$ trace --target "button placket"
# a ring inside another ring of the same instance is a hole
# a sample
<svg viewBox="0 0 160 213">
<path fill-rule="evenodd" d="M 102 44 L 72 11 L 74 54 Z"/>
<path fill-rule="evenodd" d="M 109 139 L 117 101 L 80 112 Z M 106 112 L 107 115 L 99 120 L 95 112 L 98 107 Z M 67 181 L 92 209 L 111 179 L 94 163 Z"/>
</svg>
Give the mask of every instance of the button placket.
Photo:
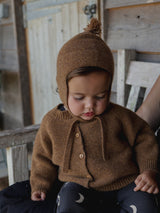
<svg viewBox="0 0 160 213">
<path fill-rule="evenodd" d="M 78 142 L 82 141 L 81 140 L 81 132 L 80 134 L 79 130 L 78 128 L 75 134 L 75 140 Z M 85 158 L 85 153 L 83 153 L 82 149 L 78 155 L 79 159 L 81 160 Z"/>
</svg>

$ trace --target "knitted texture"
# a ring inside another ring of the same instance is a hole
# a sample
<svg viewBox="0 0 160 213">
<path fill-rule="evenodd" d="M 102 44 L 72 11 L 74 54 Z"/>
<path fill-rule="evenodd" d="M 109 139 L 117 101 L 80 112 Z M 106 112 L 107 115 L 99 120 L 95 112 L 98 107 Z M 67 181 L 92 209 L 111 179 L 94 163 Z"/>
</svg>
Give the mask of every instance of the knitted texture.
<svg viewBox="0 0 160 213">
<path fill-rule="evenodd" d="M 90 187 L 99 191 L 107 191 L 120 189 L 135 180 L 137 175 L 145 170 L 156 170 L 157 166 L 158 146 L 154 134 L 147 124 L 134 113 L 120 106 L 110 103 L 107 109 L 102 115 L 95 117 L 91 122 L 80 122 L 67 111 L 60 111 L 57 107 L 50 111 L 44 118 L 35 140 L 32 160 L 31 181 L 32 191 L 42 191 L 47 192 L 51 187 L 57 178 L 65 182 L 69 181 L 77 183 L 85 187 Z"/>
<path fill-rule="evenodd" d="M 66 78 L 69 73 L 74 70 L 81 67 L 89 67 L 87 66 L 98 67 L 104 69 L 110 73 L 111 75 L 112 80 L 113 78 L 114 68 L 114 64 L 113 57 L 111 51 L 107 45 L 99 36 L 101 30 L 100 29 L 100 24 L 97 19 L 92 19 L 90 23 L 87 27 L 84 32 L 79 34 L 75 36 L 66 43 L 63 46 L 59 52 L 57 60 L 57 82 L 59 94 L 61 99 L 65 106 L 67 106 L 67 89 Z"/>
</svg>

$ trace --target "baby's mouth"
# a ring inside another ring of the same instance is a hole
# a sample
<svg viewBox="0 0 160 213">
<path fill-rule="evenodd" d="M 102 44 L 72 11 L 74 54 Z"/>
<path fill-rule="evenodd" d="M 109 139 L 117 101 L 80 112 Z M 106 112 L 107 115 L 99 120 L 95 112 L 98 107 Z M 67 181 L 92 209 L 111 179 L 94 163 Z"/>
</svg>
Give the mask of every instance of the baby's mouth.
<svg viewBox="0 0 160 213">
<path fill-rule="evenodd" d="M 83 114 L 86 115 L 84 116 L 90 117 L 94 116 L 94 112 L 88 112 Z"/>
</svg>

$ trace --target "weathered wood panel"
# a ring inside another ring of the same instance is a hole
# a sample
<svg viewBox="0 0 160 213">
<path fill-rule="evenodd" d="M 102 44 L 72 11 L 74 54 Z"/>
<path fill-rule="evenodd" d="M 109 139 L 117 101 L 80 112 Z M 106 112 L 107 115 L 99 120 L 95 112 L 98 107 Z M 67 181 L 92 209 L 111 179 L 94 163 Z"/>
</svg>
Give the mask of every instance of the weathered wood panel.
<svg viewBox="0 0 160 213">
<path fill-rule="evenodd" d="M 9 17 L 7 18 L 2 18 L 0 21 L 0 69 L 3 70 L 17 71 L 17 73 L 19 68 L 18 64 L 17 47 L 16 38 L 16 34 L 14 14 L 14 4 L 13 0 L 6 0 L 4 1 L 0 1 L 0 3 L 3 3 L 9 6 Z"/>
<path fill-rule="evenodd" d="M 123 106 L 125 106 L 126 100 L 126 76 L 127 76 L 130 63 L 131 60 L 135 59 L 136 55 L 134 50 L 119 50 L 118 53 L 117 71 L 117 103 L 118 103 Z"/>
<path fill-rule="evenodd" d="M 31 158 L 27 155 L 29 154 L 28 146 L 28 142 L 29 144 L 34 141 L 36 134 L 39 128 L 39 125 L 33 125 L 24 128 L 12 130 L 9 130 L 0 132 L 0 149 L 2 148 L 6 148 L 7 160 L 7 167 L 8 171 L 9 185 L 14 184 L 14 183 L 19 181 L 23 181 L 29 178 L 29 171 Z M 6 170 L 5 173 L 6 175 Z"/>
<path fill-rule="evenodd" d="M 28 154 L 27 149 L 27 145 L 25 144 L 23 145 L 12 147 L 7 148 L 7 159 L 8 169 L 9 185 L 11 185 L 15 183 L 16 182 L 27 180 L 28 180 L 29 176 L 29 171 L 27 157 Z"/>
<path fill-rule="evenodd" d="M 0 1 L 0 3 L 3 3 L 9 6 L 9 17 L 7 18 L 2 18 L 0 21 L 0 59 L 1 81 L 1 101 L 0 105 L 1 117 L 1 128 L 6 129 L 12 129 L 17 127 L 21 127 L 23 122 L 22 113 L 21 96 L 19 80 L 19 60 L 17 46 L 17 35 L 15 23 L 15 14 L 14 5 L 15 1 L 11 0 L 3 0 L 5 1 Z"/>
<path fill-rule="evenodd" d="M 14 8 L 15 20 L 16 38 L 18 59 L 19 71 L 19 78 L 20 84 L 19 82 L 21 95 L 22 111 L 22 121 L 24 126 L 26 126 L 32 124 L 32 114 L 31 107 L 30 88 L 29 69 L 28 65 L 27 54 L 26 39 L 23 21 L 22 0 L 17 0 L 15 1 L 14 2 Z"/>
<path fill-rule="evenodd" d="M 154 54 L 145 53 L 141 52 L 137 52 L 136 56 L 136 60 L 138 61 L 151 62 L 159 63 L 160 61 L 160 53 Z"/>
<path fill-rule="evenodd" d="M 20 104 L 21 102 L 21 96 L 19 88 L 19 78 L 17 74 L 17 73 L 4 71 L 1 75 L 1 112 L 3 115 L 2 119 L 3 119 L 2 125 L 3 129 L 10 129 L 15 128 L 19 126 L 20 128 L 22 125 L 22 105 Z"/>
<path fill-rule="evenodd" d="M 105 3 L 105 7 L 103 8 L 108 9 L 122 7 L 131 6 L 140 5 L 147 4 L 160 3 L 160 1 L 158 0 L 106 0 Z"/>
<path fill-rule="evenodd" d="M 117 71 L 119 76 L 117 81 L 117 103 L 126 107 L 134 111 L 139 107 L 157 79 L 160 74 L 160 63 L 155 63 L 143 62 L 133 61 L 133 57 L 130 56 L 132 52 L 135 59 L 135 53 L 131 50 L 118 50 L 118 67 Z M 128 89 L 129 94 L 127 95 L 125 85 L 129 85 L 130 86 Z M 124 100 L 126 96 L 127 96 L 127 100 L 125 102 Z"/>
<path fill-rule="evenodd" d="M 13 6 L 13 0 L 1 0 L 0 3 L 4 3 L 8 5 L 9 7 L 9 17 L 7 18 L 2 18 L 0 21 L 0 25 L 4 25 L 13 24 L 14 23 L 14 19 Z"/>
<path fill-rule="evenodd" d="M 27 4 L 28 11 L 29 10 L 33 10 L 42 9 L 48 7 L 67 4 L 70 3 L 77 2 L 81 0 L 57 0 L 59 1 L 55 0 L 44 0 L 46 1 L 42 0 L 37 1 L 33 0 L 26 0 Z"/>
<path fill-rule="evenodd" d="M 145 88 L 149 87 L 151 88 L 160 74 L 160 63 L 149 63 L 145 62 L 131 61 L 129 68 L 128 74 L 126 82 L 126 84 L 137 86 L 145 87 Z"/>
<path fill-rule="evenodd" d="M 17 51 L 13 50 L 0 50 L 0 69 L 3 70 L 12 71 L 10 72 L 14 71 L 12 72 L 18 72 L 19 68 L 18 59 Z"/>
<path fill-rule="evenodd" d="M 30 57 L 31 82 L 32 89 L 34 117 L 35 122 L 38 123 L 41 121 L 44 112 L 51 109 L 56 103 L 53 102 L 57 99 L 56 84 L 54 84 L 56 66 L 55 57 L 53 57 L 57 54 L 56 47 L 56 39 L 55 39 L 56 30 L 52 27 L 56 25 L 52 17 L 48 18 L 49 17 L 38 20 L 35 20 L 28 24 L 28 29 Z"/>
<path fill-rule="evenodd" d="M 107 10 L 106 12 L 108 15 L 108 21 L 106 20 L 105 28 L 107 29 L 106 41 L 113 50 L 122 49 L 136 49 L 136 51 L 149 52 L 160 52 L 160 38 L 159 40 L 160 32 L 160 12 L 159 14 L 160 8 L 160 4 L 154 5 L 153 3 L 152 5 L 148 5 L 141 7 L 122 8 L 114 10 Z"/>
<path fill-rule="evenodd" d="M 136 107 L 139 94 L 140 90 L 140 86 L 131 86 L 130 93 L 129 94 L 128 101 L 126 106 L 127 108 L 133 110 L 131 111 L 136 111 Z"/>
<path fill-rule="evenodd" d="M 16 40 L 14 28 L 13 24 L 8 24 L 10 25 L 0 25 L 0 50 L 16 50 L 17 46 L 16 45 Z"/>
<path fill-rule="evenodd" d="M 56 6 L 61 9 L 56 11 L 57 13 L 47 15 L 43 17 L 28 21 L 27 26 L 28 43 L 31 81 L 32 95 L 33 107 L 34 123 L 40 123 L 43 116 L 48 111 L 59 103 L 60 101 L 59 97 L 56 91 L 57 90 L 56 77 L 56 61 L 57 55 L 62 45 L 72 37 L 79 32 L 81 32 L 88 22 L 87 17 L 83 14 L 83 9 L 87 2 L 83 0 L 78 2 L 78 1 L 68 4 L 64 4 L 60 6 Z M 47 8 L 46 4 L 45 11 Z"/>
<path fill-rule="evenodd" d="M 35 139 L 35 137 L 40 125 L 31 125 L 26 127 L 13 130 L 9 130 L 1 131 L 0 134 L 0 148 L 4 148 L 17 146 L 30 143 L 34 141 Z"/>
</svg>

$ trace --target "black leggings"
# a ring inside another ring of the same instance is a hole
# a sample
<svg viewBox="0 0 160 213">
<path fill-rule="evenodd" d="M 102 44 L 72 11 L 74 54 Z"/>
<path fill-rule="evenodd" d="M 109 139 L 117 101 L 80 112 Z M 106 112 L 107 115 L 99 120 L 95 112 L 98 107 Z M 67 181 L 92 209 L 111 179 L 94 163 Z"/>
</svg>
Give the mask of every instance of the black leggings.
<svg viewBox="0 0 160 213">
<path fill-rule="evenodd" d="M 140 191 L 134 192 L 133 190 L 136 184 L 132 183 L 125 187 L 119 190 L 106 192 L 99 192 L 92 189 L 88 189 L 78 184 L 70 182 L 66 182 L 62 187 L 57 197 L 57 208 L 56 212 L 59 213 L 107 213 L 105 212 L 112 213 L 158 213 L 158 208 L 156 202 L 155 195 Z"/>
</svg>

